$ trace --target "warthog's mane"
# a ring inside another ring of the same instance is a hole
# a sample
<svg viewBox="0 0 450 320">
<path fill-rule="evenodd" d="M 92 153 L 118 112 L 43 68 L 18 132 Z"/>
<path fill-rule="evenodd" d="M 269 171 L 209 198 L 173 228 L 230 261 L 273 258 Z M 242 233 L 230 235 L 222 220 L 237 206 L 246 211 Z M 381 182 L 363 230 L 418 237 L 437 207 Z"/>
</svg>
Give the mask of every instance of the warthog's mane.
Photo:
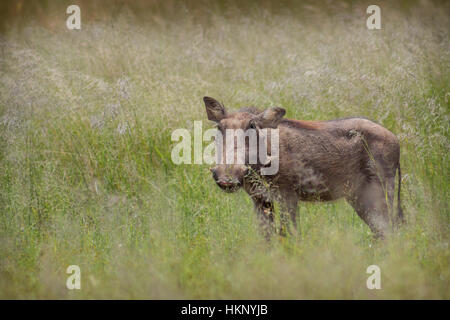
<svg viewBox="0 0 450 320">
<path fill-rule="evenodd" d="M 291 128 L 301 129 L 314 130 L 318 130 L 324 128 L 324 123 L 339 122 L 344 120 L 355 119 L 364 119 L 369 120 L 368 118 L 361 116 L 353 116 L 351 117 L 345 117 L 336 119 L 321 121 L 312 121 L 292 119 L 283 118 L 280 124 L 285 125 Z M 264 111 L 260 109 L 253 106 L 249 106 L 238 109 L 235 113 L 248 113 L 253 115 L 257 115 Z"/>
</svg>

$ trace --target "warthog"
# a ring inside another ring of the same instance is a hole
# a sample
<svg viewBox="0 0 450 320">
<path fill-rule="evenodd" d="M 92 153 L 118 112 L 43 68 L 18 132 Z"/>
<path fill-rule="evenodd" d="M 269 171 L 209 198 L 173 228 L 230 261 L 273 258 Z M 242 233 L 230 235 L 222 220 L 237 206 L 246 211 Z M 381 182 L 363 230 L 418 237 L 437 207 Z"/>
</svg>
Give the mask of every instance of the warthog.
<svg viewBox="0 0 450 320">
<path fill-rule="evenodd" d="M 387 129 L 367 119 L 358 117 L 324 121 L 304 121 L 283 118 L 285 114 L 285 109 L 275 107 L 262 111 L 252 107 L 242 109 L 235 112 L 228 112 L 222 104 L 210 97 L 203 97 L 208 118 L 217 123 L 217 127 L 223 134 L 223 150 L 227 149 L 226 129 L 254 129 L 259 140 L 264 131 L 267 138 L 273 129 L 278 129 L 279 139 L 279 171 L 272 175 L 260 175 L 260 169 L 268 165 L 258 162 L 251 165 L 248 160 L 249 150 L 248 138 L 244 145 L 246 158 L 244 164 L 219 164 L 211 169 L 214 179 L 219 187 L 228 192 L 233 192 L 241 187 L 250 195 L 265 236 L 269 238 L 274 226 L 274 201 L 280 201 L 280 234 L 290 231 L 289 215 L 296 230 L 296 218 L 298 201 L 332 201 L 344 197 L 359 216 L 370 228 L 376 237 L 384 237 L 404 220 L 400 202 L 401 176 L 399 159 L 400 149 L 397 137 Z M 398 190 L 397 215 L 393 215 L 396 170 L 398 170 Z M 268 139 L 267 154 L 270 160 L 270 139 Z M 236 153 L 238 144 L 233 142 Z"/>
</svg>

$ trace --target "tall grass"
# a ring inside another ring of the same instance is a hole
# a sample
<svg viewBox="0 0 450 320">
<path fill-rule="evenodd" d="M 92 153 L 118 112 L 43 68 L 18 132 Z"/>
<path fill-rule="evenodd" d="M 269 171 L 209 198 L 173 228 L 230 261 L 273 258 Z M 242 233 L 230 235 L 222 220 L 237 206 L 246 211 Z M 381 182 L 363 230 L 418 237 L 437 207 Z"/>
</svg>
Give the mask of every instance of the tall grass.
<svg viewBox="0 0 450 320">
<path fill-rule="evenodd" d="M 82 31 L 70 31 L 65 28 L 65 7 L 48 1 L 40 2 L 38 14 L 20 14 L 32 4 L 15 1 L 16 23 L 10 20 L 1 38 L 0 85 L 0 298 L 59 298 L 307 298 L 449 298 L 449 131 L 449 5 L 428 1 L 407 5 L 404 1 L 394 4 L 382 3 L 382 30 L 366 30 L 366 4 L 347 1 L 324 5 L 292 2 L 272 3 L 205 2 L 169 3 L 152 2 L 149 8 L 117 5 L 102 9 L 82 2 Z M 299 237 L 274 237 L 268 244 L 259 232 L 251 201 L 244 192 L 228 195 L 216 188 L 206 165 L 174 165 L 171 160 L 171 132 L 178 127 L 192 129 L 194 120 L 204 120 L 204 128 L 209 127 L 202 101 L 204 95 L 215 97 L 231 109 L 251 104 L 263 108 L 275 105 L 287 108 L 287 118 L 318 120 L 361 115 L 371 118 L 397 134 L 401 142 L 402 192 L 403 206 L 408 223 L 390 241 L 374 241 L 368 228 L 344 201 L 324 204 L 300 204 Z M 73 264 L 81 266 L 82 290 L 66 290 L 66 267 Z M 366 289 L 366 268 L 373 263 L 381 267 L 382 290 Z"/>
</svg>

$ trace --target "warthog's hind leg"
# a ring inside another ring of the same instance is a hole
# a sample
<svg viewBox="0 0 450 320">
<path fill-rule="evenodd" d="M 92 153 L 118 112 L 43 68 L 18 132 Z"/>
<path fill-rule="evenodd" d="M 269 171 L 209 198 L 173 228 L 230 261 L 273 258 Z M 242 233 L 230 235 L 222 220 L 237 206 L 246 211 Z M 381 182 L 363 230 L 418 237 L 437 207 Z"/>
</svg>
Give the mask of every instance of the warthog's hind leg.
<svg viewBox="0 0 450 320">
<path fill-rule="evenodd" d="M 364 183 L 354 194 L 347 198 L 347 200 L 353 207 L 361 219 L 370 227 L 376 238 L 384 238 L 391 230 L 386 192 L 378 180 L 372 180 Z"/>
</svg>

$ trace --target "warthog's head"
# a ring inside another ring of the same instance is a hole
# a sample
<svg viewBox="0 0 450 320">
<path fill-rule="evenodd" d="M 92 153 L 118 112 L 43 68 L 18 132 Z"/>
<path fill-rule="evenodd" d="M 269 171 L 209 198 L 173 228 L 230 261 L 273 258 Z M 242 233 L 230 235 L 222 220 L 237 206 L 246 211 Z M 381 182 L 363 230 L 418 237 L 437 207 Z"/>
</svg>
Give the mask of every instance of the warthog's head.
<svg viewBox="0 0 450 320">
<path fill-rule="evenodd" d="M 245 108 L 239 111 L 232 113 L 228 113 L 223 105 L 214 99 L 209 97 L 203 97 L 207 114 L 209 120 L 216 122 L 218 130 L 218 134 L 216 137 L 216 150 L 221 149 L 221 162 L 213 168 L 210 169 L 214 179 L 220 188 L 227 192 L 233 192 L 240 188 L 243 184 L 245 177 L 251 172 L 251 168 L 256 169 L 262 166 L 266 166 L 270 164 L 270 153 L 266 150 L 271 150 L 270 141 L 270 130 L 262 130 L 265 129 L 276 129 L 285 114 L 285 110 L 277 107 L 271 108 L 261 112 L 253 108 Z M 269 156 L 265 161 L 261 161 L 261 151 L 257 150 L 262 147 L 261 140 L 262 135 L 266 136 L 264 148 L 264 155 Z"/>
</svg>

